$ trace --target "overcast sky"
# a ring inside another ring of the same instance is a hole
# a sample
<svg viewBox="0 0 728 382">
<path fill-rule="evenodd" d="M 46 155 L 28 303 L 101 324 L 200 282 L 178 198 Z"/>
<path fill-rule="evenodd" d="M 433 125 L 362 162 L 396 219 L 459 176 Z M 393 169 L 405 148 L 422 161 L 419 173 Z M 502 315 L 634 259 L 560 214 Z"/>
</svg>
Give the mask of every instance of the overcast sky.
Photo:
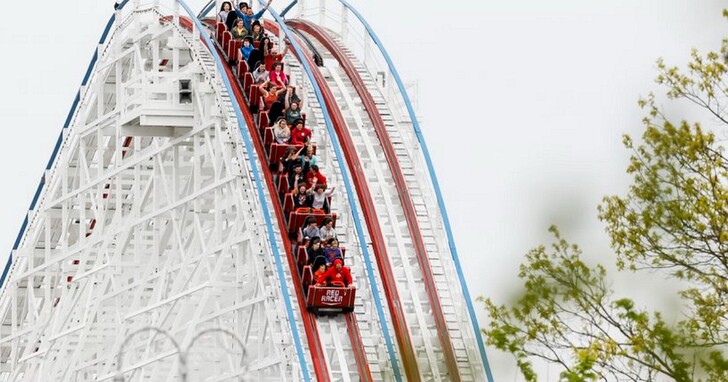
<svg viewBox="0 0 728 382">
<path fill-rule="evenodd" d="M 419 114 L 445 197 L 471 293 L 505 301 L 517 292 L 516 268 L 527 250 L 547 240 L 546 230 L 551 223 L 558 224 L 566 237 L 581 244 L 589 255 L 611 264 L 612 258 L 602 226 L 596 221 L 596 207 L 604 194 L 623 193 L 629 180 L 624 173 L 628 156 L 621 144 L 621 133 L 641 134 L 641 114 L 635 103 L 638 96 L 659 88 L 654 83 L 656 58 L 664 57 L 668 63 L 684 64 L 691 48 L 717 49 L 728 25 L 721 16 L 722 3 L 716 0 L 593 1 L 589 0 L 468 0 L 436 3 L 411 0 L 352 0 L 377 31 L 406 81 L 417 81 Z M 0 124 L 5 138 L 0 140 L 0 173 L 5 184 L 0 191 L 0 260 L 7 256 L 102 30 L 112 11 L 113 1 L 75 0 L 51 3 L 43 18 L 34 17 L 29 6 L 21 7 L 12 2 L 0 1 L 0 39 L 4 59 L 0 61 Z M 518 380 L 507 357 L 490 352 L 497 380 Z M 205 1 L 188 1 L 197 10 Z M 273 8 L 281 9 L 285 2 L 274 0 Z"/>
</svg>

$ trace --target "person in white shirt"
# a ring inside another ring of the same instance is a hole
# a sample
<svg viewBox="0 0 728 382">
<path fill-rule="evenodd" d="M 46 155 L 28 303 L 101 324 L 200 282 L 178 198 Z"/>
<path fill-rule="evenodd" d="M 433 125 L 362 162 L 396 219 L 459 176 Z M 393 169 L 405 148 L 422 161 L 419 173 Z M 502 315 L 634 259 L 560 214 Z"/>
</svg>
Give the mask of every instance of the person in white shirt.
<svg viewBox="0 0 728 382">
<path fill-rule="evenodd" d="M 320 237 L 322 241 L 326 242 L 330 239 L 334 238 L 333 239 L 337 238 L 336 232 L 333 226 L 333 219 L 328 217 L 323 220 L 321 229 L 319 228 Z"/>
<path fill-rule="evenodd" d="M 285 144 L 289 141 L 291 136 L 291 132 L 289 126 L 287 125 L 285 117 L 280 116 L 276 121 L 273 126 L 273 136 L 276 143 L 281 144 Z"/>
<path fill-rule="evenodd" d="M 328 198 L 332 196 L 334 190 L 333 186 L 327 193 L 325 184 L 318 184 L 314 186 L 314 190 L 311 196 L 312 200 L 311 203 L 311 207 L 317 209 L 322 209 L 326 214 L 330 213 L 330 208 Z"/>
<path fill-rule="evenodd" d="M 219 13 L 218 14 L 217 18 L 219 22 L 226 23 L 229 12 L 232 10 L 232 4 L 228 1 L 224 1 L 226 2 L 223 2 Z"/>
</svg>

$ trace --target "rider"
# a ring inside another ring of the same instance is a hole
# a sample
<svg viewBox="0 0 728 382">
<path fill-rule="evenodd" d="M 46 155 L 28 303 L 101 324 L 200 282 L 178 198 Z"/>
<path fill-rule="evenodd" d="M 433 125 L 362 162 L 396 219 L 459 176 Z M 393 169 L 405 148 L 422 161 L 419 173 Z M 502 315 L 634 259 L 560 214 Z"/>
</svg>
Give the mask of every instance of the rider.
<svg viewBox="0 0 728 382">
<path fill-rule="evenodd" d="M 243 19 L 245 29 L 250 31 L 252 22 L 261 18 L 272 2 L 272 0 L 268 0 L 267 4 L 265 5 L 263 9 L 256 14 L 252 14 L 252 8 L 250 8 L 246 2 L 241 2 L 239 5 L 239 9 L 236 10 L 237 17 Z"/>
<path fill-rule="evenodd" d="M 335 259 L 333 265 L 333 266 L 327 269 L 325 273 L 320 276 L 317 280 L 318 285 L 335 286 L 350 286 L 353 281 L 350 271 L 348 267 L 343 266 L 343 260 L 339 259 Z"/>
</svg>

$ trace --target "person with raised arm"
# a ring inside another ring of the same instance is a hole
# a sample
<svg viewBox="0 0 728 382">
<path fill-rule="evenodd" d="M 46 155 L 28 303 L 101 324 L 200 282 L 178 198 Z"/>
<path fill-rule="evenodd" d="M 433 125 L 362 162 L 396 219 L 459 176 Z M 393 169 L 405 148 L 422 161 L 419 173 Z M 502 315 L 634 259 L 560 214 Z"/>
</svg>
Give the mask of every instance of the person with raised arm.
<svg viewBox="0 0 728 382">
<path fill-rule="evenodd" d="M 270 51 L 271 54 L 265 57 L 266 69 L 271 71 L 274 63 L 282 60 L 287 53 L 289 49 L 288 45 L 285 46 L 282 52 L 279 52 L 275 47 L 271 42 Z"/>
<path fill-rule="evenodd" d="M 294 210 L 303 207 L 310 207 L 311 198 L 306 188 L 306 184 L 300 184 L 291 192 L 292 194 L 294 206 L 293 205 Z"/>
<path fill-rule="evenodd" d="M 319 167 L 316 165 L 310 165 L 310 171 L 305 174 L 305 180 L 307 185 L 310 190 L 314 190 L 316 186 L 322 185 L 326 188 L 327 182 L 327 178 L 319 171 Z"/>
<path fill-rule="evenodd" d="M 279 87 L 286 88 L 288 81 L 286 75 L 283 70 L 285 65 L 279 61 L 273 64 L 273 68 L 270 72 L 270 81 L 275 84 Z"/>
<path fill-rule="evenodd" d="M 304 150 L 300 157 L 303 169 L 304 175 L 310 171 L 312 165 L 319 165 L 319 159 L 314 153 L 314 146 L 310 145 L 306 145 Z"/>
<path fill-rule="evenodd" d="M 325 188 L 327 188 L 325 184 L 317 184 L 311 194 L 310 201 L 310 207 L 322 210 L 326 213 L 330 213 L 330 208 L 328 198 L 333 195 L 334 187 L 332 187 L 327 193 Z"/>
<path fill-rule="evenodd" d="M 293 125 L 297 119 L 302 118 L 300 98 L 296 94 L 295 90 L 292 86 L 288 86 L 287 90 L 284 96 L 284 104 L 285 110 L 284 114 L 286 118 L 288 124 Z"/>
<path fill-rule="evenodd" d="M 269 81 L 267 81 L 260 85 L 259 84 L 259 89 L 263 97 L 264 102 L 266 110 L 269 110 L 274 102 L 276 102 L 280 93 L 285 92 L 285 88 L 280 88 L 282 89 L 277 88 L 274 84 Z"/>
<path fill-rule="evenodd" d="M 274 56 L 274 50 L 273 48 L 275 44 L 271 41 L 270 37 L 264 35 L 264 36 L 260 38 L 260 43 L 258 48 L 261 52 L 262 60 L 265 64 L 266 70 L 270 71 L 273 62 L 277 61 L 276 56 Z"/>
<path fill-rule="evenodd" d="M 300 164 L 299 156 L 304 147 L 289 146 L 284 155 L 280 158 L 279 167 L 279 172 L 291 173 L 293 171 L 293 167 L 296 163 Z"/>
<path fill-rule="evenodd" d="M 265 62 L 265 58 L 271 54 L 272 42 L 271 44 L 270 37 L 264 35 L 258 40 L 260 41 L 258 49 L 260 50 L 263 57 L 263 61 Z"/>
<path fill-rule="evenodd" d="M 260 19 L 263 15 L 268 9 L 272 2 L 272 0 L 269 0 L 262 10 L 260 10 L 257 14 L 253 14 L 252 8 L 250 8 L 246 2 L 241 2 L 239 5 L 239 9 L 236 10 L 237 17 L 243 19 L 246 30 L 250 30 L 252 22 Z"/>
</svg>

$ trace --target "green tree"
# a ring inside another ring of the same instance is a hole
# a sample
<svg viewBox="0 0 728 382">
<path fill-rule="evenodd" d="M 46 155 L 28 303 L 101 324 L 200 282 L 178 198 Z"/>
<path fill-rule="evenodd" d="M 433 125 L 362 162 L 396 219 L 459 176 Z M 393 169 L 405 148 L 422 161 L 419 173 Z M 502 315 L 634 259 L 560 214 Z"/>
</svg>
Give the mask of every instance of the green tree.
<svg viewBox="0 0 728 382">
<path fill-rule="evenodd" d="M 484 332 L 489 345 L 513 354 L 522 373 L 529 382 L 538 380 L 532 362 L 537 359 L 560 366 L 562 381 L 611 380 L 647 381 L 660 380 L 691 381 L 728 381 L 728 159 L 713 133 L 687 121 L 673 122 L 657 107 L 654 95 L 638 101 L 647 114 L 643 120 L 645 129 L 640 142 L 624 135 L 623 144 L 632 152 L 627 172 L 633 179 L 626 196 L 606 196 L 599 208 L 599 218 L 606 226 L 619 271 L 644 272 L 647 277 L 671 278 L 683 287 L 678 296 L 682 303 L 680 317 L 668 321 L 662 313 L 641 308 L 630 298 L 617 298 L 610 286 L 604 266 L 591 266 L 582 260 L 580 249 L 563 238 L 555 227 L 550 228 L 556 242 L 530 250 L 520 268 L 519 277 L 524 283 L 524 294 L 512 305 L 500 305 L 489 299 L 482 299 L 491 320 Z M 726 63 L 728 40 L 724 40 L 719 52 L 700 53 L 694 50 L 685 70 L 669 66 L 659 59 L 657 83 L 665 87 L 669 99 L 690 101 L 709 113 L 710 118 L 728 126 L 728 68 Z"/>
</svg>

